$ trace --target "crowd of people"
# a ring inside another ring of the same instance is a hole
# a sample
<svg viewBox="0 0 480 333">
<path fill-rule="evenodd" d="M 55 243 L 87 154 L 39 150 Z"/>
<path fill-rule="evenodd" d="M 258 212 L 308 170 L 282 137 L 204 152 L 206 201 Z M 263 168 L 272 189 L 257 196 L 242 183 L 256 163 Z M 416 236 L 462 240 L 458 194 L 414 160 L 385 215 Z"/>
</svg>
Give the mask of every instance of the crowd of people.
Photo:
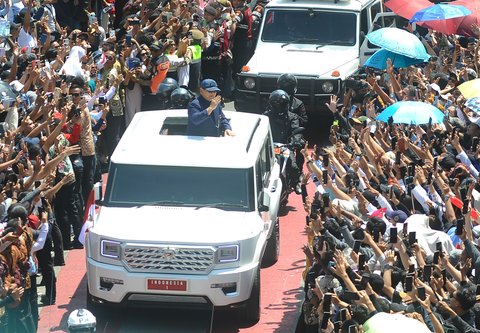
<svg viewBox="0 0 480 333">
<path fill-rule="evenodd" d="M 225 1 L 145 0 L 130 1 L 4 0 L 0 2 L 0 221 L 0 332 L 29 333 L 37 331 L 39 306 L 53 305 L 56 301 L 56 282 L 54 266 L 65 266 L 64 250 L 82 249 L 81 229 L 87 215 L 93 187 L 108 166 L 109 159 L 128 124 L 137 112 L 171 107 L 170 98 L 185 107 L 197 93 L 205 92 L 206 100 L 213 99 L 212 86 L 202 88 L 201 83 L 212 79 L 225 100 L 232 97 L 235 76 L 252 54 L 253 42 L 264 3 L 247 4 L 242 0 Z M 45 295 L 38 295 L 37 285 L 45 285 Z M 213 110 L 222 102 L 215 97 Z"/>
<path fill-rule="evenodd" d="M 424 29 L 415 31 L 432 57 L 427 63 L 405 68 L 394 68 L 391 59 L 387 59 L 386 70 L 363 68 L 351 82 L 344 96 L 332 96 L 327 106 L 334 116 L 330 134 L 331 146 L 310 150 L 306 146 L 302 151 L 308 172 L 302 183 L 315 182 L 316 195 L 304 196 L 308 242 L 303 248 L 306 255 L 307 267 L 304 273 L 305 299 L 296 332 L 340 332 L 344 333 L 377 332 L 480 332 L 480 308 L 477 303 L 480 293 L 479 211 L 480 207 L 479 155 L 480 117 L 474 103 L 468 103 L 458 88 L 460 84 L 477 78 L 479 38 L 447 35 Z M 432 104 L 445 114 L 444 122 L 415 125 L 375 121 L 376 116 L 387 107 L 399 101 L 417 101 Z"/>
</svg>

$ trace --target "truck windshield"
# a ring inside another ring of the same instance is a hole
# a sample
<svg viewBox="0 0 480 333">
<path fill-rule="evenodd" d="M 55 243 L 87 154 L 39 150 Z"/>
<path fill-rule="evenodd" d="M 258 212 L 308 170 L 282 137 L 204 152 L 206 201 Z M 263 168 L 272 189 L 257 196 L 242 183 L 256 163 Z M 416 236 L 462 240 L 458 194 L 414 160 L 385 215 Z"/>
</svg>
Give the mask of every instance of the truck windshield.
<svg viewBox="0 0 480 333">
<path fill-rule="evenodd" d="M 249 211 L 254 210 L 254 202 L 253 187 L 248 184 L 253 184 L 253 170 L 249 169 L 208 168 L 194 167 L 164 166 L 133 165 L 112 164 L 109 173 L 104 205 L 109 206 L 131 207 L 142 205 L 168 205 L 201 207 L 206 206 L 220 207 L 226 209 Z"/>
<path fill-rule="evenodd" d="M 356 19 L 356 13 L 315 11 L 311 9 L 288 10 L 272 9 L 266 13 L 261 39 L 265 42 L 298 43 L 307 44 L 334 45 L 340 45 L 351 46 L 356 44 L 356 32 L 357 28 Z"/>
</svg>

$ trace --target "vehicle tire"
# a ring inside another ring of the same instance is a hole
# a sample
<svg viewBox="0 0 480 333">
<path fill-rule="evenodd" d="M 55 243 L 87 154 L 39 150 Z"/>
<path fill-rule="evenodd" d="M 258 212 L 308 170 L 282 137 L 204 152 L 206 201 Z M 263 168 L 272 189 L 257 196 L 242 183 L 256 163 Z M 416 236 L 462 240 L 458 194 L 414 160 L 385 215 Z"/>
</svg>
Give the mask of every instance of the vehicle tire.
<svg viewBox="0 0 480 333">
<path fill-rule="evenodd" d="M 98 318 L 100 317 L 104 317 L 108 314 L 107 313 L 106 307 L 99 303 L 93 301 L 93 297 L 90 293 L 87 285 L 87 295 L 86 306 L 89 311 Z"/>
<path fill-rule="evenodd" d="M 239 308 L 239 318 L 242 325 L 248 326 L 252 326 L 258 322 L 260 318 L 260 268 L 258 268 L 255 276 L 251 291 L 250 298 L 245 302 L 243 306 Z"/>
<path fill-rule="evenodd" d="M 273 228 L 272 233 L 267 242 L 265 252 L 262 261 L 262 266 L 267 267 L 271 266 L 277 262 L 279 257 L 280 249 L 280 233 L 279 220 L 278 217 L 274 224 Z"/>
</svg>

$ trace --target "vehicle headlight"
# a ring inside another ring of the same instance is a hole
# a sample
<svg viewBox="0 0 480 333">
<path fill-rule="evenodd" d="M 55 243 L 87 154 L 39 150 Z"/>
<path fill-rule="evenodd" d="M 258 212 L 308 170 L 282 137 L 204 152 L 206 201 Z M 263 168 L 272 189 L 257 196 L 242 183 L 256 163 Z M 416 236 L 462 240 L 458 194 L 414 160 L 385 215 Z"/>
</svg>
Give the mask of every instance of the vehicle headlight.
<svg viewBox="0 0 480 333">
<path fill-rule="evenodd" d="M 245 78 L 244 81 L 244 86 L 248 89 L 252 89 L 254 88 L 256 84 L 254 79 L 252 78 Z"/>
<path fill-rule="evenodd" d="M 104 240 L 106 239 L 102 240 L 101 241 L 101 256 L 109 258 L 119 259 L 120 255 L 120 242 L 109 240 Z"/>
<path fill-rule="evenodd" d="M 327 81 L 322 84 L 322 90 L 327 93 L 331 93 L 333 90 L 333 86 L 332 82 L 328 81 Z"/>
<path fill-rule="evenodd" d="M 239 245 L 229 245 L 225 246 L 221 246 L 217 248 L 218 254 L 217 259 L 219 263 L 231 262 L 238 261 L 239 259 Z"/>
</svg>

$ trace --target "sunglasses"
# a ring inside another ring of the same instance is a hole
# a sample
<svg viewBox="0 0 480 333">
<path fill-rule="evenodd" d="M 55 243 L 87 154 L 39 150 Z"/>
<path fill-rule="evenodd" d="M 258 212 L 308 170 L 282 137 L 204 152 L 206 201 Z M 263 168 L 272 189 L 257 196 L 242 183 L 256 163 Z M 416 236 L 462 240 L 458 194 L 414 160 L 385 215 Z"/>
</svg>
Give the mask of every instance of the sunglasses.
<svg viewBox="0 0 480 333">
<path fill-rule="evenodd" d="M 80 93 L 72 93 L 71 95 L 74 97 L 79 97 L 80 95 Z"/>
<path fill-rule="evenodd" d="M 112 61 L 114 60 L 114 58 L 110 56 L 107 56 L 106 59 Z"/>
</svg>

